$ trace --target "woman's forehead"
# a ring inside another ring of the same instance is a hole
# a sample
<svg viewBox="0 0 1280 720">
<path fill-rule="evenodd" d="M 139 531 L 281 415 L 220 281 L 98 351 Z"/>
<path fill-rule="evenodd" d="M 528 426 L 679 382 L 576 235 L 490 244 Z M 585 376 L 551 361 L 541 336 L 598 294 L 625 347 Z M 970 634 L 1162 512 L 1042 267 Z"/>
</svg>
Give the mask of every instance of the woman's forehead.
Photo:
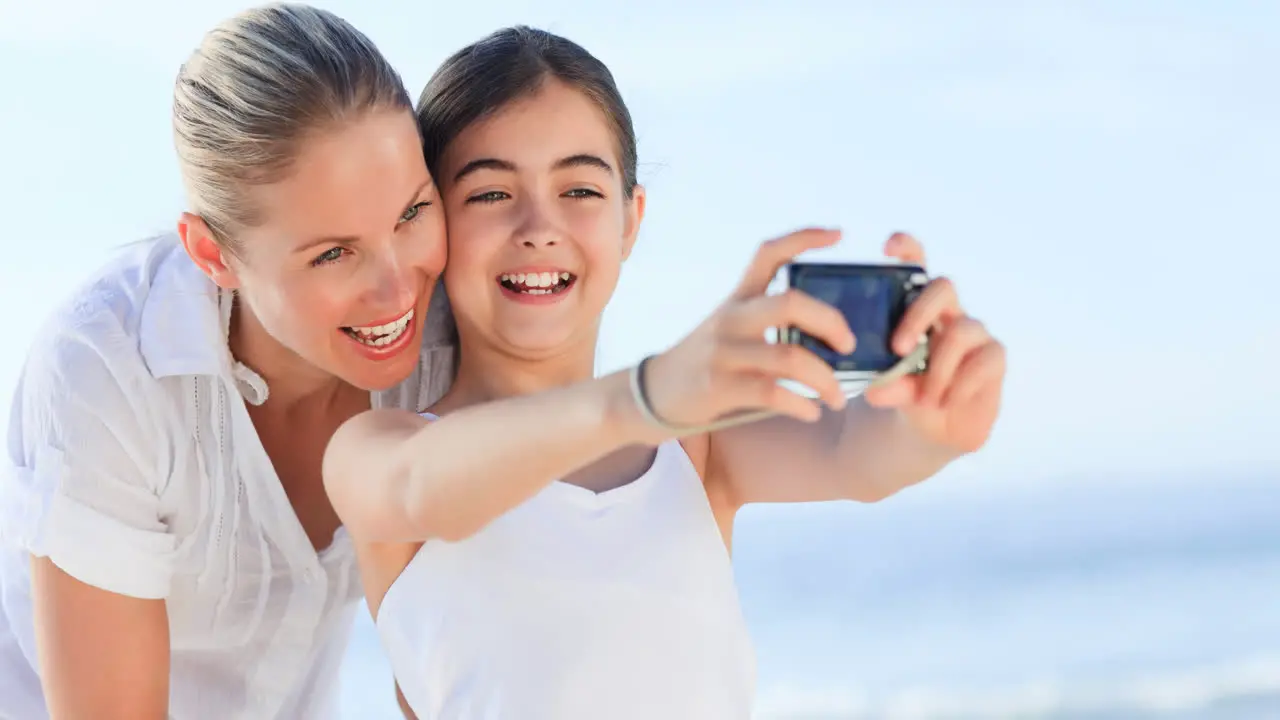
<svg viewBox="0 0 1280 720">
<path fill-rule="evenodd" d="M 372 115 L 315 135 L 303 142 L 286 178 L 254 189 L 254 201 L 261 207 L 263 224 L 271 227 L 277 235 L 286 235 L 299 242 L 319 236 L 359 236 L 391 227 L 430 179 L 422 155 L 421 143 L 411 113 L 399 111 Z"/>
</svg>

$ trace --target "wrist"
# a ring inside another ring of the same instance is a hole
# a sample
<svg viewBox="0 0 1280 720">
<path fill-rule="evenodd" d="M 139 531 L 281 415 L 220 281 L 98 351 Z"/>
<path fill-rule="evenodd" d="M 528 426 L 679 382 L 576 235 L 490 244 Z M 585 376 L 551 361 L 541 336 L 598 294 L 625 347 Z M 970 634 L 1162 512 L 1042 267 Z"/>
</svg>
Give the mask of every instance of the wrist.
<svg viewBox="0 0 1280 720">
<path fill-rule="evenodd" d="M 888 418 L 889 426 L 894 435 L 903 439 L 904 447 L 915 457 L 926 463 L 945 465 L 965 454 L 955 448 L 941 443 L 927 436 L 917 425 L 905 410 L 899 408 L 891 411 Z"/>
<path fill-rule="evenodd" d="M 648 421 L 640 410 L 632 389 L 630 376 L 632 369 L 628 368 L 603 377 L 600 381 L 604 389 L 603 423 L 618 438 L 621 445 L 657 445 L 673 437 L 672 433 Z"/>
</svg>

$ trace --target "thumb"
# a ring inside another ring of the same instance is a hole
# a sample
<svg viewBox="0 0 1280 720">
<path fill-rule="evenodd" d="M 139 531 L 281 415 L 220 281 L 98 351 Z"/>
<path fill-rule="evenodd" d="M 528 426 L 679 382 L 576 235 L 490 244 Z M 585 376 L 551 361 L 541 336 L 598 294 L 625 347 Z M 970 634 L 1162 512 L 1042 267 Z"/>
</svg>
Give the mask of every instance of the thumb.
<svg viewBox="0 0 1280 720">
<path fill-rule="evenodd" d="M 869 406 L 880 408 L 901 408 L 912 404 L 920 397 L 922 388 L 922 377 L 914 375 L 907 375 L 880 386 L 868 387 L 862 394 Z"/>
</svg>

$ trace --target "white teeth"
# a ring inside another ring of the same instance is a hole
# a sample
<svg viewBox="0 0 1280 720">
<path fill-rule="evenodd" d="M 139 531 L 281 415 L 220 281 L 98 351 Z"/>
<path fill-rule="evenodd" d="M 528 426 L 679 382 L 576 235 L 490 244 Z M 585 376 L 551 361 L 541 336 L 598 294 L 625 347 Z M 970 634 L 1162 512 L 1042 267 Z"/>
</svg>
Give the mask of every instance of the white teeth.
<svg viewBox="0 0 1280 720">
<path fill-rule="evenodd" d="M 377 347 L 388 345 L 398 339 L 403 333 L 414 316 L 414 310 L 410 309 L 401 317 L 391 322 L 375 326 L 355 326 L 348 328 L 349 334 L 360 343 Z"/>
<path fill-rule="evenodd" d="M 540 295 L 557 293 L 566 289 L 560 284 L 569 282 L 574 278 L 571 273 L 563 271 L 548 271 L 536 273 L 505 273 L 499 276 L 499 280 L 511 290 L 525 294 Z"/>
</svg>

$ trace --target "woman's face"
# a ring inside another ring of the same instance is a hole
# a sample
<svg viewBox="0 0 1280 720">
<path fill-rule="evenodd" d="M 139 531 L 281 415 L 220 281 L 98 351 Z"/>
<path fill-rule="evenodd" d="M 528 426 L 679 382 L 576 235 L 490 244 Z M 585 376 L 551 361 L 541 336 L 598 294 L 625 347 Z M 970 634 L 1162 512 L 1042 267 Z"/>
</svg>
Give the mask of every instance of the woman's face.
<svg viewBox="0 0 1280 720">
<path fill-rule="evenodd" d="M 435 187 L 426 167 L 414 118 L 408 110 L 378 111 L 304 140 L 287 180 L 251 189 L 253 203 L 263 210 L 262 222 L 238 236 L 235 254 L 193 247 L 190 228 L 183 228 L 189 251 L 219 285 L 235 289 L 252 314 L 240 322 L 255 322 L 286 351 L 322 372 L 368 390 L 385 389 L 407 378 L 418 362 L 421 330 L 431 294 L 446 262 L 445 223 Z"/>
<path fill-rule="evenodd" d="M 536 94 L 518 101 L 460 133 L 442 155 L 440 179 L 449 225 L 450 263 L 444 277 L 464 341 L 476 340 L 507 354 L 536 360 L 584 343 L 594 344 L 599 319 L 616 286 L 622 262 L 631 251 L 643 213 L 644 189 L 637 187 L 630 199 L 623 191 L 616 141 L 601 109 L 583 94 L 559 82 L 548 81 Z"/>
</svg>

